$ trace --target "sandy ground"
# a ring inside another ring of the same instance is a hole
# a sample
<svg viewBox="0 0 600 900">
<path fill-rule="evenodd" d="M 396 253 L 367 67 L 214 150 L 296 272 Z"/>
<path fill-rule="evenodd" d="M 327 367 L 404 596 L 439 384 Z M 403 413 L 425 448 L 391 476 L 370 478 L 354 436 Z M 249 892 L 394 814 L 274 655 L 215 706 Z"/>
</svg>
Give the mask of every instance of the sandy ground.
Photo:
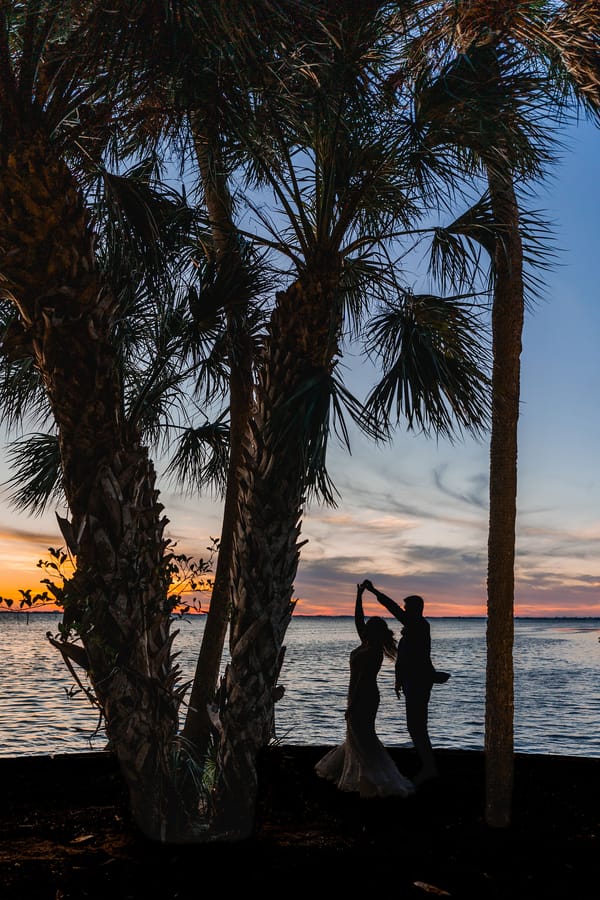
<svg viewBox="0 0 600 900">
<path fill-rule="evenodd" d="M 0 760 L 0 900 L 81 900 L 85 898 L 167 900 L 220 896 L 224 898 L 259 891 L 265 894 L 336 898 L 338 891 L 393 893 L 393 898 L 501 898 L 505 900 L 600 900 L 600 759 L 516 755 L 512 823 L 507 829 L 491 829 L 484 823 L 484 758 L 480 752 L 437 750 L 440 778 L 423 785 L 411 799 L 365 800 L 343 793 L 314 775 L 313 765 L 328 747 L 278 747 L 269 748 L 261 767 L 261 790 L 255 836 L 247 841 L 193 845 L 156 845 L 139 834 L 129 819 L 123 786 L 114 758 L 105 753 Z M 412 750 L 391 750 L 400 770 L 410 777 L 417 768 Z"/>
</svg>

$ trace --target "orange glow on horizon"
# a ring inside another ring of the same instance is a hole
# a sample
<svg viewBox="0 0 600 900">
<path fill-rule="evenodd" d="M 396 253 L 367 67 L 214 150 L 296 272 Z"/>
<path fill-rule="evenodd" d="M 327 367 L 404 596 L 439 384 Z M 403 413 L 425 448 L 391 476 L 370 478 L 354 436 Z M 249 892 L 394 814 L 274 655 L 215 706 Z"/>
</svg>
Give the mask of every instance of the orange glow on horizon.
<svg viewBox="0 0 600 900">
<path fill-rule="evenodd" d="M 488 615 L 485 605 L 472 605 L 468 606 L 455 603 L 431 603 L 426 604 L 425 616 L 438 617 L 479 617 Z M 295 605 L 294 615 L 299 616 L 354 616 L 354 609 L 342 603 L 326 605 L 312 602 L 307 600 L 299 599 Z M 376 610 L 365 606 L 365 616 L 380 615 L 391 618 L 391 614 L 380 607 Z"/>
<path fill-rule="evenodd" d="M 574 596 L 566 603 L 564 591 L 558 600 L 548 592 L 543 600 L 536 597 L 525 597 L 515 603 L 515 617 L 551 618 L 556 617 L 600 618 L 600 602 L 588 596 Z M 345 583 L 340 585 L 338 599 L 331 601 L 331 591 L 316 591 L 317 596 L 313 599 L 303 597 L 295 598 L 294 616 L 352 616 L 354 612 L 354 592 Z M 430 600 L 425 596 L 425 617 L 487 617 L 487 608 L 485 598 L 474 597 L 470 599 L 463 595 L 459 601 L 447 596 Z M 25 590 L 24 583 L 29 583 L 32 594 L 41 593 L 45 586 L 30 577 L 26 580 L 13 573 L 9 580 L 5 571 L 0 597 L 13 599 L 12 607 L 0 602 L 0 612 L 60 612 L 61 608 L 51 602 L 33 607 L 21 606 L 20 588 Z M 182 603 L 175 607 L 174 613 L 192 616 L 205 615 L 210 607 L 210 592 L 198 592 L 181 596 Z M 391 615 L 370 597 L 364 596 L 363 601 L 365 615 Z M 44 574 L 37 569 L 40 579 Z"/>
<path fill-rule="evenodd" d="M 521 604 L 515 606 L 514 617 L 539 618 L 600 618 L 600 607 L 596 604 L 581 606 L 576 609 L 565 610 L 564 607 L 542 607 Z M 462 606 L 458 604 L 449 604 L 443 605 L 432 603 L 425 611 L 425 617 L 440 618 L 488 617 L 486 605 L 472 606 Z M 327 617 L 352 616 L 354 611 L 340 606 L 326 606 L 306 601 L 300 601 L 295 605 L 294 616 L 320 616 Z M 0 614 L 9 612 L 18 613 L 61 613 L 61 608 L 51 603 L 30 607 L 20 605 L 20 598 L 13 598 L 13 606 L 0 605 Z M 191 607 L 177 606 L 172 612 L 177 615 L 202 616 L 207 614 L 209 607 L 198 610 Z M 378 613 L 366 613 L 367 617 Z M 385 617 L 392 617 L 385 611 Z"/>
</svg>

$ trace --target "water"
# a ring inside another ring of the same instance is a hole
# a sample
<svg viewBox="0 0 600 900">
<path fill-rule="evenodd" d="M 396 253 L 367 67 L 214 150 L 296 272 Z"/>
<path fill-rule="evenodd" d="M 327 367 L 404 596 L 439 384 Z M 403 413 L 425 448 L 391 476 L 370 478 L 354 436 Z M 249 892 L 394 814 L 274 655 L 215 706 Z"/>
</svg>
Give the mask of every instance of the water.
<svg viewBox="0 0 600 900">
<path fill-rule="evenodd" d="M 518 619 L 515 623 L 515 750 L 524 752 L 600 758 L 600 665 L 600 619 Z M 98 714 L 75 683 L 58 654 L 45 639 L 46 631 L 56 632 L 59 618 L 52 614 L 1 613 L 0 618 L 0 757 L 102 750 L 106 743 L 105 733 L 98 731 Z M 281 743 L 293 745 L 331 745 L 343 740 L 349 651 L 358 643 L 352 617 L 298 617 L 293 617 L 286 636 L 286 656 L 280 680 L 287 690 L 276 706 L 276 734 Z M 434 664 L 453 675 L 445 685 L 434 686 L 430 708 L 430 732 L 435 747 L 482 750 L 484 741 L 486 620 L 474 618 L 430 618 Z M 404 724 L 403 707 L 393 693 L 393 665 L 385 660 L 379 678 L 381 703 L 376 726 L 381 739 L 390 747 L 410 745 Z M 174 623 L 180 632 L 174 641 L 185 681 L 192 678 L 205 617 L 193 617 Z M 391 627 L 399 634 L 399 623 L 390 620 Z"/>
</svg>

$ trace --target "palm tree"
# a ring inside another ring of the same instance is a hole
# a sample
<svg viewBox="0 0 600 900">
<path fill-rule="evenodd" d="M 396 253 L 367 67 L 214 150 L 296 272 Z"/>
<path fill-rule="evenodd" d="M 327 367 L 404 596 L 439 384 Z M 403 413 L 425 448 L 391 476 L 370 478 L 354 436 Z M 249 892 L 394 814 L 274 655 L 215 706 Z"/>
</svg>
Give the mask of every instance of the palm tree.
<svg viewBox="0 0 600 900">
<path fill-rule="evenodd" d="M 239 148 L 233 139 L 227 117 L 243 118 L 250 97 L 239 90 L 236 67 L 240 65 L 240 54 L 223 53 L 223 47 L 233 46 L 230 34 L 225 44 L 213 25 L 223 11 L 220 4 L 172 3 L 160 4 L 150 1 L 127 6 L 127 30 L 107 5 L 96 11 L 87 25 L 90 42 L 104 58 L 111 87 L 127 97 L 122 122 L 127 147 L 142 147 L 148 142 L 154 145 L 173 137 L 185 164 L 191 146 L 191 176 L 196 179 L 194 190 L 201 194 L 208 219 L 208 230 L 202 238 L 202 249 L 210 256 L 211 282 L 191 304 L 195 321 L 189 351 L 197 361 L 201 350 L 193 346 L 193 333 L 202 335 L 203 319 L 225 320 L 219 343 L 221 367 L 227 370 L 229 426 L 228 474 L 224 485 L 224 505 L 216 572 L 182 737 L 193 744 L 200 757 L 205 755 L 213 729 L 207 707 L 214 702 L 231 603 L 231 556 L 238 501 L 237 474 L 244 430 L 251 413 L 256 334 L 262 323 L 259 298 L 267 283 L 259 258 L 235 229 L 235 206 L 229 183 L 230 170 L 240 167 Z M 252 54 L 262 44 L 259 35 L 266 23 L 278 21 L 284 5 L 262 0 L 257 3 L 230 4 L 225 12 L 229 25 L 245 37 L 254 35 Z M 186 433 L 168 471 L 190 488 L 189 473 L 199 468 L 195 452 L 201 447 L 195 427 Z M 118 13 L 126 12 L 122 2 Z"/>
<path fill-rule="evenodd" d="M 111 113 L 105 106 L 92 109 L 98 82 L 79 74 L 76 55 L 64 52 L 70 36 L 87 11 L 84 6 L 3 2 L 0 6 L 0 266 L 2 298 L 10 302 L 18 315 L 5 337 L 4 348 L 17 359 L 31 359 L 40 374 L 58 432 L 63 486 L 71 516 L 62 522 L 65 538 L 78 566 L 64 593 L 64 629 L 79 634 L 86 654 L 93 686 L 106 718 L 107 733 L 128 784 L 133 812 L 141 828 L 154 837 L 164 837 L 171 799 L 171 752 L 178 725 L 178 669 L 171 656 L 169 580 L 163 517 L 153 467 L 135 424 L 124 420 L 120 364 L 114 345 L 115 321 L 119 311 L 115 295 L 99 271 L 94 253 L 94 230 L 77 173 L 89 160 L 95 141 Z M 95 121 L 84 120 L 85 109 Z"/>
<path fill-rule="evenodd" d="M 501 828 L 510 822 L 513 779 L 513 681 L 514 575 L 517 489 L 517 433 L 520 399 L 520 357 L 527 285 L 524 263 L 523 235 L 526 230 L 518 186 L 540 176 L 553 157 L 548 121 L 561 121 L 573 99 L 597 112 L 600 80 L 598 33 L 600 14 L 596 3 L 554 3 L 484 4 L 468 0 L 459 4 L 422 4 L 421 35 L 413 48 L 413 75 L 418 69 L 415 59 L 437 60 L 438 70 L 422 96 L 421 116 L 432 125 L 431 147 L 452 143 L 459 148 L 464 163 L 479 169 L 487 181 L 491 218 L 470 235 L 490 252 L 494 282 L 492 317 L 493 352 L 488 551 L 488 598 L 486 720 L 486 822 Z M 445 65 L 439 63 L 454 52 L 460 54 Z M 541 251 L 541 265 L 547 260 L 547 252 Z"/>
<path fill-rule="evenodd" d="M 330 429 L 339 425 L 343 405 L 374 437 L 382 433 L 340 383 L 336 369 L 353 320 L 357 329 L 368 297 L 391 300 L 398 291 L 388 248 L 399 232 L 413 228 L 419 212 L 419 183 L 404 133 L 397 130 L 377 62 L 383 66 L 389 24 L 384 10 L 329 12 L 325 5 L 295 26 L 306 38 L 303 57 L 297 42 L 279 45 L 272 61 L 264 61 L 262 80 L 252 82 L 256 110 L 237 135 L 250 159 L 260 187 L 274 198 L 277 212 L 270 218 L 264 202 L 252 212 L 264 224 L 264 242 L 291 264 L 288 284 L 277 293 L 257 371 L 255 410 L 245 435 L 233 574 L 234 600 L 220 737 L 216 820 L 224 836 L 243 837 L 251 832 L 257 785 L 256 759 L 269 739 L 281 649 L 293 609 L 293 585 L 301 547 L 300 534 L 304 505 L 312 493 L 332 504 L 336 492 L 327 475 L 325 461 Z M 473 397 L 473 387 L 485 384 L 485 377 L 467 364 L 453 373 L 463 376 L 438 391 L 471 428 L 480 426 L 484 417 L 482 393 Z M 435 402 L 423 416 L 437 423 Z M 440 340 L 431 352 L 442 355 L 448 347 Z M 427 410 L 431 397 L 424 391 L 420 399 Z"/>
</svg>

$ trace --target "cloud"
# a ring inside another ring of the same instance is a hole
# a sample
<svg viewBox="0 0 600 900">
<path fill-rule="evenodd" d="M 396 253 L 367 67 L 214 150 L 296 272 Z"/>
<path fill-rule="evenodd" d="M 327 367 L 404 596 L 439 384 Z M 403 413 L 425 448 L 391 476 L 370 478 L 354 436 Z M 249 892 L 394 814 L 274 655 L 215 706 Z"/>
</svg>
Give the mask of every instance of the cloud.
<svg viewBox="0 0 600 900">
<path fill-rule="evenodd" d="M 482 614 L 484 599 L 484 570 L 478 557 L 468 561 L 455 559 L 455 551 L 433 547 L 418 547 L 412 561 L 409 547 L 407 557 L 392 569 L 382 570 L 376 555 L 342 556 L 301 559 L 295 586 L 295 595 L 301 597 L 297 612 L 309 609 L 331 614 L 353 614 L 356 583 L 368 576 L 382 591 L 397 600 L 414 592 L 425 596 L 433 615 L 451 614 L 447 610 L 472 610 L 471 614 Z M 435 558 L 436 566 L 425 571 L 419 560 L 425 559 L 429 562 Z"/>
<path fill-rule="evenodd" d="M 434 468 L 433 473 L 433 483 L 442 495 L 456 501 L 481 509 L 487 509 L 488 503 L 488 490 L 489 478 L 487 473 L 483 473 L 475 474 L 467 478 L 467 484 L 473 485 L 470 490 L 460 490 L 452 489 L 445 481 L 445 476 L 449 468 L 449 463 L 445 463 Z"/>
<path fill-rule="evenodd" d="M 487 599 L 487 518 L 483 516 L 458 516 L 453 513 L 434 515 L 423 505 L 401 503 L 397 505 L 378 492 L 369 492 L 369 506 L 345 506 L 335 511 L 321 510 L 306 519 L 304 531 L 311 539 L 303 551 L 296 583 L 296 594 L 302 598 L 298 610 L 352 614 L 356 581 L 369 576 L 384 592 L 397 599 L 412 593 L 424 595 L 432 615 L 485 615 Z M 515 609 L 519 615 L 544 614 L 544 609 L 559 609 L 562 603 L 568 615 L 592 615 L 597 607 L 599 577 L 580 563 L 586 559 L 597 561 L 598 542 L 594 528 L 574 533 L 556 527 L 528 525 L 520 528 L 517 538 Z M 471 509 L 479 511 L 482 507 L 476 489 L 470 489 L 459 495 Z M 556 564 L 550 570 L 546 564 L 551 558 Z M 347 547 L 357 547 L 355 554 L 348 554 Z M 392 508 L 400 515 L 390 514 Z"/>
<path fill-rule="evenodd" d="M 50 546 L 60 545 L 65 542 L 58 528 L 53 532 L 41 532 L 37 533 L 30 530 L 15 528 L 4 525 L 0 527 L 0 541 L 5 542 L 11 542 L 24 543 L 39 546 L 45 549 Z"/>
<path fill-rule="evenodd" d="M 390 486 L 382 489 L 354 484 L 348 499 L 343 498 L 340 504 L 340 508 L 358 510 L 363 513 L 369 510 L 375 510 L 379 513 L 383 513 L 395 516 L 419 519 L 432 513 L 428 508 L 396 497 Z M 306 509 L 309 516 L 319 507 L 313 507 Z"/>
</svg>

